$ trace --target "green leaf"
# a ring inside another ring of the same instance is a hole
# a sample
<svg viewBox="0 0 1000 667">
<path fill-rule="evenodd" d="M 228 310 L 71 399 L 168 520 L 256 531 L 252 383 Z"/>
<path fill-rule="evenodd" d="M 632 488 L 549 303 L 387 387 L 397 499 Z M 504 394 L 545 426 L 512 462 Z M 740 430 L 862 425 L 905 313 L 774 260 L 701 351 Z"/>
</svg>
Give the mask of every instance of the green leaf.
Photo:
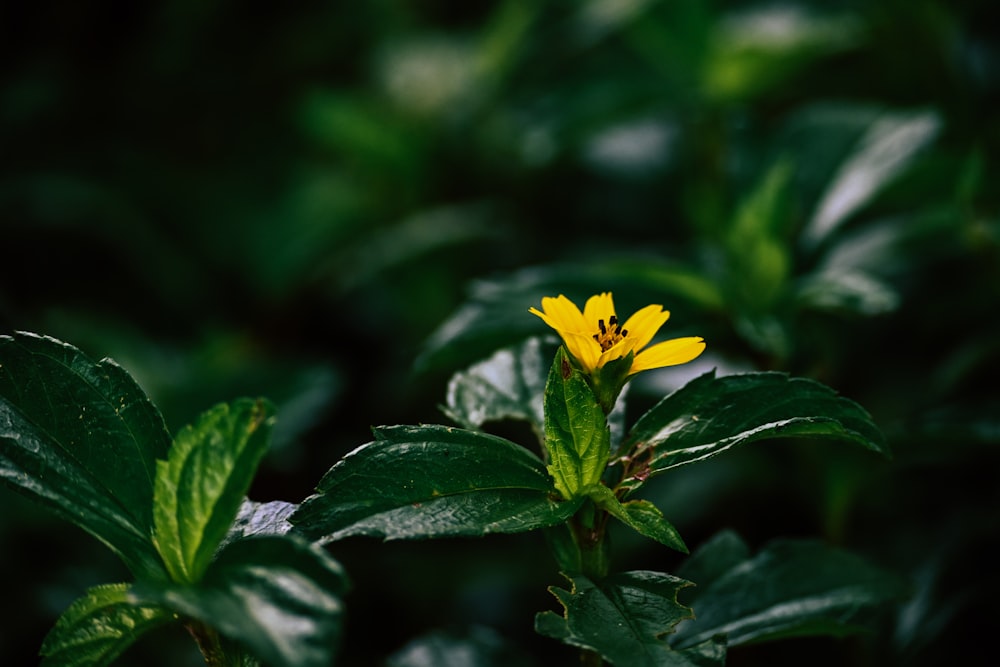
<svg viewBox="0 0 1000 667">
<path fill-rule="evenodd" d="M 635 357 L 634 352 L 631 351 L 625 356 L 608 362 L 594 370 L 590 377 L 590 386 L 598 404 L 609 417 L 613 411 L 619 407 L 619 399 L 630 377 L 631 368 Z"/>
<path fill-rule="evenodd" d="M 785 233 L 789 184 L 794 170 L 791 161 L 779 160 L 763 175 L 759 184 L 748 195 L 734 215 L 725 239 L 728 290 L 734 299 L 734 306 L 738 311 L 756 314 L 774 312 L 776 303 L 785 290 L 791 267 L 791 249 Z"/>
<path fill-rule="evenodd" d="M 164 607 L 153 604 L 135 604 L 129 598 L 129 584 L 112 584 L 90 588 L 85 596 L 75 601 L 61 616 L 44 640 L 40 652 L 43 657 L 42 667 L 99 667 L 110 664 L 143 634 L 155 628 L 176 621 L 174 614 Z"/>
<path fill-rule="evenodd" d="M 638 420 L 626 440 L 624 451 L 636 451 L 632 464 L 643 461 L 623 484 L 624 488 L 637 489 L 647 477 L 675 467 L 712 457 L 737 445 L 768 439 L 793 437 L 830 438 L 858 444 L 873 451 L 889 455 L 884 437 L 863 408 L 816 381 L 769 372 L 716 377 L 713 371 L 700 376 L 666 397 Z"/>
<path fill-rule="evenodd" d="M 750 549 L 734 531 L 724 530 L 714 536 L 705 544 L 699 547 L 676 571 L 676 575 L 694 583 L 694 587 L 686 591 L 689 600 L 700 594 L 704 587 L 732 568 L 750 559 Z"/>
<path fill-rule="evenodd" d="M 765 92 L 785 85 L 820 58 L 855 46 L 863 35 L 862 26 L 853 16 L 817 15 L 798 5 L 766 5 L 732 13 L 717 23 L 709 41 L 705 60 L 701 68 L 703 94 L 716 103 L 747 103 Z M 772 29 L 780 24 L 780 31 Z"/>
<path fill-rule="evenodd" d="M 743 558 L 748 549 L 738 538 L 724 534 L 700 549 L 691 558 L 692 563 L 681 570 L 687 576 L 699 577 L 691 602 L 696 618 L 679 625 L 674 643 L 678 647 L 690 647 L 718 634 L 725 633 L 731 646 L 792 636 L 817 635 L 841 636 L 864 630 L 864 624 L 879 608 L 901 596 L 905 590 L 900 579 L 857 556 L 813 541 L 775 540 L 753 558 Z"/>
<path fill-rule="evenodd" d="M 581 495 L 587 487 L 598 483 L 606 468 L 610 452 L 610 434 L 606 416 L 584 375 L 570 360 L 564 348 L 560 347 L 551 368 L 545 390 L 545 445 L 549 458 L 548 470 L 554 479 L 556 487 L 565 498 L 574 498 Z"/>
<path fill-rule="evenodd" d="M 722 664 L 718 645 L 714 651 L 718 659 L 713 662 L 704 662 L 708 652 L 704 646 L 688 652 L 673 649 L 664 638 L 681 621 L 692 617 L 691 610 L 677 602 L 677 592 L 691 583 L 667 574 L 648 571 L 632 571 L 612 575 L 599 584 L 582 575 L 568 576 L 573 586 L 570 591 L 554 587 L 549 588 L 564 608 L 564 616 L 548 611 L 536 615 L 535 631 L 570 645 L 596 652 L 611 663 L 625 667 L 653 667 Z"/>
<path fill-rule="evenodd" d="M 542 353 L 542 344 L 540 338 L 530 338 L 518 346 L 499 350 L 489 358 L 455 374 L 448 384 L 445 413 L 466 428 L 477 429 L 487 422 L 514 419 L 528 421 L 542 440 L 544 430 L 543 397 L 549 362 Z"/>
<path fill-rule="evenodd" d="M 388 179 L 390 173 L 400 178 L 415 169 L 414 137 L 409 134 L 410 130 L 382 108 L 356 95 L 332 92 L 316 89 L 306 94 L 301 102 L 298 119 L 303 130 L 316 142 L 344 155 L 350 155 L 363 164 L 384 173 Z"/>
<path fill-rule="evenodd" d="M 796 297 L 802 305 L 819 310 L 851 312 L 869 316 L 881 314 L 894 310 L 899 304 L 900 298 L 898 292 L 885 282 L 870 274 L 860 271 L 838 271 L 828 270 L 805 277 L 799 282 Z"/>
<path fill-rule="evenodd" d="M 675 550 L 688 553 L 687 548 L 675 527 L 665 518 L 660 510 L 650 502 L 645 500 L 633 500 L 622 504 L 612 491 L 602 484 L 598 484 L 588 489 L 588 495 L 599 506 L 639 533 Z"/>
<path fill-rule="evenodd" d="M 18 333 L 12 336 L 0 336 L 0 478 L 4 483 L 38 501 L 97 537 L 117 553 L 137 577 L 163 578 L 164 574 L 151 540 L 153 484 L 156 458 L 165 456 L 170 442 L 162 417 L 137 384 L 121 367 L 107 359 L 94 363 L 79 350 L 61 341 L 28 333 Z"/>
<path fill-rule="evenodd" d="M 878 192 L 912 164 L 920 151 L 934 140 L 943 124 L 936 112 L 915 112 L 911 113 L 886 113 L 872 123 L 851 154 L 842 164 L 821 198 L 813 215 L 802 234 L 802 240 L 810 249 L 817 246 L 854 214 L 873 199 Z"/>
<path fill-rule="evenodd" d="M 672 661 L 675 655 L 681 655 L 684 661 L 678 664 L 693 667 L 721 667 L 725 665 L 728 646 L 723 636 L 716 636 L 699 644 L 682 649 L 674 649 L 675 653 L 670 655 Z M 667 665 L 671 665 L 676 663 L 668 661 Z"/>
<path fill-rule="evenodd" d="M 584 565 L 582 552 L 573 526 L 565 522 L 544 528 L 543 533 L 547 545 L 560 571 L 572 573 L 583 572 Z"/>
<path fill-rule="evenodd" d="M 548 343 L 537 337 L 530 337 L 519 345 L 500 350 L 487 359 L 455 374 L 449 382 L 446 404 L 442 411 L 465 428 L 478 429 L 487 423 L 508 419 L 523 420 L 530 424 L 538 436 L 540 445 L 544 440 L 544 390 L 548 374 L 549 362 L 543 352 L 550 347 L 555 350 L 559 345 Z M 613 443 L 622 441 L 625 431 L 625 408 L 622 398 L 630 387 L 626 385 L 621 391 L 619 400 L 608 418 Z"/>
<path fill-rule="evenodd" d="M 241 399 L 229 404 L 221 404 L 204 413 L 195 425 L 186 427 L 179 432 L 166 461 L 158 461 L 155 495 L 155 542 L 172 578 L 179 582 L 194 582 L 199 579 L 233 522 L 269 443 L 270 432 L 274 421 L 272 405 L 262 399 Z"/>
<path fill-rule="evenodd" d="M 510 441 L 486 434 L 450 427 L 433 425 L 383 427 L 375 430 L 376 440 L 351 452 L 329 470 L 318 485 L 317 494 L 306 499 L 290 519 L 297 529 L 314 539 L 334 540 L 353 535 L 379 536 L 386 539 L 429 538 L 453 535 L 480 536 L 489 533 L 522 532 L 559 523 L 571 516 L 583 501 L 561 502 L 542 463 L 533 453 Z"/>
<path fill-rule="evenodd" d="M 135 598 L 142 603 L 161 605 L 216 629 L 220 634 L 246 647 L 265 663 L 273 667 L 329 667 L 336 655 L 342 632 L 344 595 L 348 584 L 342 568 L 322 548 L 299 539 L 269 536 L 238 540 L 222 550 L 196 585 L 178 584 L 147 584 L 136 587 Z"/>
<path fill-rule="evenodd" d="M 339 295 L 377 280 L 386 273 L 405 265 L 419 262 L 424 258 L 454 247 L 475 242 L 498 242 L 506 237 L 507 229 L 495 203 L 483 200 L 417 210 L 398 221 L 365 229 L 365 233 L 353 241 L 345 239 L 338 242 L 330 242 L 310 250 L 317 256 L 315 262 L 322 267 L 316 278 L 332 285 Z M 269 239 L 272 244 L 261 249 L 270 253 L 275 239 Z M 315 266 L 307 265 L 315 272 Z M 299 262 L 288 262 L 293 266 Z M 301 272 L 303 267 L 295 266 Z"/>
</svg>

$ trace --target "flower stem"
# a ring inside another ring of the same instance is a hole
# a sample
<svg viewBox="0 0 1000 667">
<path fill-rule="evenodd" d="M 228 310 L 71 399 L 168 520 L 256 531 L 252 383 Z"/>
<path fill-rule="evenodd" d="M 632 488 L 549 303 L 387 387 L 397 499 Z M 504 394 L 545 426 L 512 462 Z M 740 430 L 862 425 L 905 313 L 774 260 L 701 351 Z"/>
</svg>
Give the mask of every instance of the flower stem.
<svg viewBox="0 0 1000 667">
<path fill-rule="evenodd" d="M 592 501 L 588 500 L 582 509 L 571 519 L 571 525 L 580 557 L 581 573 L 594 580 L 600 580 L 607 576 L 610 566 L 608 545 L 605 534 L 608 516 L 607 512 L 596 508 Z"/>
<path fill-rule="evenodd" d="M 580 555 L 580 562 L 582 574 L 595 581 L 599 581 L 608 575 L 610 569 L 609 546 L 606 539 L 606 528 L 609 515 L 606 511 L 597 509 L 589 499 L 583 508 L 573 518 L 570 523 Z M 604 663 L 602 656 L 597 652 L 581 648 L 580 655 L 580 667 L 602 667 Z"/>
</svg>

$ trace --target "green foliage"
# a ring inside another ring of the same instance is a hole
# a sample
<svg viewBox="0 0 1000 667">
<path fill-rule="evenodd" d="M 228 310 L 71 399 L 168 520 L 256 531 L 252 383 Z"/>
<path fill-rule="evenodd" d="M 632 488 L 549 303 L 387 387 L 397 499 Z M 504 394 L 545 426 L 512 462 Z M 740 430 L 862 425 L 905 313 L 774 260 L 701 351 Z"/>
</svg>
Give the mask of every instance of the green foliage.
<svg viewBox="0 0 1000 667">
<path fill-rule="evenodd" d="M 857 556 L 811 541 L 780 540 L 769 545 L 756 556 L 751 558 L 746 544 L 731 532 L 721 533 L 695 552 L 678 572 L 684 579 L 656 572 L 629 572 L 612 575 L 598 584 L 581 575 L 571 576 L 572 590 L 551 589 L 565 609 L 563 617 L 547 611 L 536 616 L 537 631 L 569 644 L 601 653 L 611 664 L 636 665 L 722 664 L 726 647 L 793 636 L 845 635 L 864 632 L 873 615 L 906 592 L 900 579 Z M 676 600 L 681 590 L 694 611 Z"/>
<path fill-rule="evenodd" d="M 761 440 L 792 437 L 831 438 L 858 444 L 865 448 L 888 455 L 884 437 L 867 412 L 853 401 L 839 396 L 830 388 L 809 379 L 789 377 L 781 373 L 757 373 L 718 377 L 711 371 L 666 397 L 639 419 L 628 434 L 625 445 L 636 452 L 628 461 L 622 488 L 636 489 L 650 477 L 675 467 L 710 458 L 735 446 Z"/>
<path fill-rule="evenodd" d="M 176 621 L 173 612 L 163 606 L 136 604 L 130 597 L 130 586 L 126 584 L 109 584 L 92 588 L 65 611 L 45 639 L 40 649 L 43 667 L 99 667 L 110 664 L 145 633 L 155 628 Z"/>
<path fill-rule="evenodd" d="M 630 352 L 625 356 L 608 362 L 594 370 L 588 378 L 591 389 L 601 409 L 610 417 L 624 388 L 631 378 L 630 374 L 635 356 L 635 352 Z"/>
<path fill-rule="evenodd" d="M 873 616 L 889 603 L 903 598 L 907 590 L 898 576 L 873 565 L 858 556 L 813 541 L 799 540 L 778 540 L 769 544 L 755 556 L 751 557 L 745 544 L 733 533 L 723 532 L 697 550 L 677 574 L 693 578 L 696 585 L 689 600 L 696 616 L 680 625 L 671 641 L 677 647 L 690 647 L 724 633 L 730 646 L 801 635 L 824 635 L 839 636 L 867 631 Z"/>
<path fill-rule="evenodd" d="M 817 204 L 814 212 L 802 234 L 802 242 L 809 246 L 817 245 L 829 237 L 833 232 L 873 198 L 877 193 L 913 163 L 914 159 L 939 133 L 941 124 L 938 115 L 932 112 L 915 112 L 911 113 L 885 113 L 876 118 L 867 129 L 852 152 L 843 162 Z"/>
<path fill-rule="evenodd" d="M 268 396 L 280 416 L 253 485 L 226 534 L 212 521 L 199 547 L 202 560 L 252 535 L 287 536 L 296 502 L 376 424 L 422 424 L 441 402 L 458 427 L 500 434 L 538 453 L 524 420 L 544 439 L 543 395 L 551 340 L 523 342 L 548 331 L 525 308 L 561 292 L 577 301 L 609 289 L 625 311 L 656 302 L 673 312 L 663 336 L 703 335 L 709 347 L 694 365 L 640 375 L 609 416 L 611 465 L 568 520 L 543 528 L 561 570 L 582 573 L 589 539 L 616 518 L 634 529 L 614 533 L 614 559 L 632 569 L 663 568 L 663 543 L 731 527 L 768 553 L 780 535 L 809 536 L 862 554 L 909 579 L 915 593 L 888 616 L 850 618 L 873 631 L 866 636 L 730 648 L 730 663 L 935 667 L 961 658 L 968 664 L 995 661 L 980 629 L 995 607 L 990 575 L 998 545 L 998 441 L 1000 166 L 998 3 L 647 0 L 325 3 L 268 3 L 248 12 L 237 3 L 167 0 L 111 11 L 55 0 L 21 4 L 4 24 L 5 77 L 0 93 L 1 332 L 42 331 L 113 359 L 132 374 L 18 333 L 1 342 L 0 407 L 0 481 L 13 491 L 0 514 L 0 567 L 7 601 L 0 641 L 4 664 L 36 664 L 38 644 L 61 610 L 96 581 L 123 581 L 120 559 L 140 583 L 171 578 L 153 541 L 156 461 L 167 461 L 170 436 L 210 407 L 238 396 Z M 353 540 L 328 544 L 360 584 L 339 663 L 372 665 L 429 628 L 477 623 L 505 631 L 493 644 L 457 631 L 422 644 L 442 662 L 465 651 L 487 662 L 499 642 L 528 646 L 540 665 L 569 663 L 559 642 L 539 641 L 522 620 L 551 576 L 535 534 L 419 544 Z M 129 648 L 122 661 L 146 665 L 189 664 L 166 633 L 153 632 Z M 717 379 L 686 386 L 647 427 L 671 433 L 652 448 L 624 435 L 643 411 L 715 365 Z M 787 372 L 787 382 L 757 377 L 775 408 L 759 415 L 727 376 Z M 680 593 L 697 610 L 711 577 L 693 572 L 691 559 L 678 574 L 700 585 Z M 719 556 L 718 575 L 760 557 L 736 549 Z M 871 417 L 829 399 L 805 378 L 852 397 Z M 717 411 L 704 427 L 701 394 Z M 730 397 L 750 411 L 737 419 Z M 115 416 L 121 386 L 127 409 Z"/>
<path fill-rule="evenodd" d="M 445 414 L 466 428 L 474 429 L 481 428 L 485 423 L 513 419 L 526 420 L 538 435 L 540 443 L 544 438 L 543 398 L 549 360 L 543 355 L 541 339 L 529 338 L 518 346 L 499 350 L 487 359 L 453 375 L 447 387 Z"/>
<path fill-rule="evenodd" d="M 239 540 L 226 547 L 210 565 L 196 587 L 179 583 L 145 583 L 135 587 L 134 598 L 137 603 L 159 605 L 217 630 L 224 636 L 247 647 L 266 664 L 278 667 L 326 667 L 332 663 L 339 647 L 344 609 L 341 600 L 347 589 L 347 579 L 341 567 L 323 549 L 302 540 L 285 537 L 264 536 Z"/>
<path fill-rule="evenodd" d="M 673 549 L 686 553 L 688 550 L 675 527 L 664 517 L 662 512 L 648 500 L 633 500 L 621 503 L 613 492 L 604 485 L 594 485 L 588 489 L 589 496 L 598 506 L 639 533 Z"/>
<path fill-rule="evenodd" d="M 229 530 L 253 479 L 260 461 L 267 449 L 273 417 L 273 406 L 263 400 L 242 399 L 230 405 L 222 404 L 203 414 L 197 423 L 182 430 L 176 437 L 166 460 L 158 462 L 154 501 L 155 542 L 174 583 L 193 583 L 198 581 L 214 555 L 217 547 Z"/>
<path fill-rule="evenodd" d="M 747 548 L 731 538 L 719 539 L 694 556 L 689 566 L 708 586 L 697 600 L 706 610 L 692 630 L 675 635 L 676 651 L 664 638 L 690 611 L 675 599 L 685 580 L 654 572 L 608 574 L 609 552 L 603 537 L 608 516 L 669 547 L 687 552 L 679 533 L 651 501 L 620 499 L 654 474 L 715 455 L 739 443 L 790 435 L 833 437 L 886 453 L 880 434 L 865 411 L 816 382 L 770 373 L 722 377 L 706 374 L 664 399 L 641 417 L 620 446 L 626 477 L 614 491 L 602 482 L 611 452 L 608 412 L 619 422 L 623 409 L 614 405 L 620 385 L 602 406 L 600 385 L 579 370 L 560 346 L 542 390 L 538 340 L 530 340 L 517 349 L 502 351 L 452 379 L 446 412 L 471 427 L 514 417 L 538 425 L 537 401 L 541 390 L 547 465 L 528 450 L 508 440 L 479 431 L 441 426 L 398 426 L 375 429 L 375 440 L 351 452 L 326 473 L 313 495 L 299 506 L 281 501 L 257 503 L 244 498 L 270 441 L 275 409 L 265 400 L 242 399 L 212 408 L 179 433 L 156 467 L 151 520 L 138 544 L 155 545 L 166 572 L 129 584 L 93 588 L 65 612 L 41 647 L 47 664 L 108 665 L 150 628 L 184 619 L 210 664 L 252 664 L 251 654 L 277 667 L 307 667 L 329 664 L 338 651 L 346 578 L 341 568 L 324 550 L 301 539 L 300 533 L 322 543 L 358 534 L 388 539 L 469 536 L 546 529 L 556 560 L 574 585 L 571 591 L 553 590 L 566 615 L 539 614 L 537 631 L 620 664 L 720 665 L 725 648 L 713 638 L 729 632 L 732 644 L 789 635 L 850 632 L 852 614 L 897 596 L 899 585 L 856 558 L 813 545 L 777 545 L 751 561 L 740 561 Z M 138 494 L 109 459 L 131 443 L 124 465 L 143 469 L 141 451 L 162 429 L 139 430 L 159 414 L 126 373 L 110 363 L 93 364 L 76 349 L 57 341 L 24 334 L 3 339 L 4 455 L 9 470 L 28 453 L 69 468 L 81 451 L 80 478 L 105 481 L 104 511 L 121 506 L 119 487 Z M 64 414 L 88 412 L 73 402 L 97 394 L 101 399 L 122 395 L 115 410 L 93 410 L 83 430 Z M 67 477 L 60 494 L 91 489 Z M 757 593 L 776 571 L 782 585 Z M 143 511 L 126 514 L 138 534 Z M 133 404 L 146 421 L 129 421 Z M 95 447 L 108 440 L 103 457 L 95 457 Z M 118 382 L 107 390 L 111 369 Z M 629 357 L 614 363 L 627 371 Z"/>
<path fill-rule="evenodd" d="M 128 374 L 110 359 L 94 363 L 79 350 L 61 341 L 26 333 L 0 337 L 0 477 L 5 484 L 32 497 L 97 537 L 114 551 L 137 577 L 160 579 L 166 576 L 149 536 L 152 530 L 153 484 L 156 459 L 165 456 L 170 441 L 160 414 Z"/>
<path fill-rule="evenodd" d="M 598 483 L 603 475 L 610 453 L 610 433 L 604 408 L 599 403 L 584 374 L 570 359 L 564 348 L 560 347 L 550 370 L 545 389 L 545 445 L 549 461 L 547 469 L 554 480 L 555 486 L 564 498 L 571 499 L 581 496 L 587 488 Z"/>
<path fill-rule="evenodd" d="M 751 100 L 780 85 L 785 84 L 817 61 L 834 54 L 856 48 L 862 40 L 860 23 L 849 15 L 817 14 L 793 5 L 764 6 L 746 10 L 713 27 L 704 57 L 703 94 L 722 103 Z M 781 26 L 780 37 L 769 34 L 764 26 L 771 22 Z"/>
<path fill-rule="evenodd" d="M 334 540 L 353 535 L 367 535 L 395 539 L 520 532 L 556 524 L 569 518 L 580 505 L 580 500 L 560 501 L 542 462 L 533 453 L 503 438 L 446 426 L 397 426 L 374 429 L 376 439 L 345 456 L 322 477 L 316 494 L 306 499 L 290 519 L 297 529 L 314 539 Z"/>
<path fill-rule="evenodd" d="M 242 399 L 210 409 L 193 425 L 182 429 L 168 450 L 163 422 L 152 403 L 124 370 L 109 361 L 94 364 L 75 348 L 54 339 L 22 334 L 0 338 L 0 407 L 3 423 L 0 441 L 5 480 L 101 539 L 128 563 L 140 580 L 134 585 L 122 584 L 94 587 L 65 611 L 42 644 L 43 665 L 107 666 L 150 629 L 182 620 L 192 628 L 210 664 L 256 664 L 238 648 L 222 649 L 216 631 L 277 667 L 328 666 L 337 652 L 346 580 L 340 566 L 319 548 L 287 535 L 290 526 L 286 520 L 295 506 L 288 503 L 255 503 L 244 498 L 268 445 L 274 410 L 266 400 Z"/>
<path fill-rule="evenodd" d="M 330 541 L 351 535 L 369 535 L 388 539 L 472 535 L 544 528 L 554 557 L 574 585 L 572 592 L 554 591 L 567 612 L 562 618 L 550 613 L 538 615 L 537 631 L 622 664 L 721 665 L 726 647 L 713 639 L 727 628 L 714 626 L 676 649 L 662 638 L 690 611 L 676 602 L 676 591 L 687 582 L 662 573 L 607 574 L 604 514 L 665 545 L 686 553 L 687 549 L 677 530 L 649 500 L 620 501 L 653 475 L 721 453 L 738 444 L 779 437 L 827 437 L 857 444 L 887 454 L 882 435 L 863 409 L 819 383 L 773 372 L 720 377 L 706 373 L 663 400 L 641 417 L 620 446 L 626 476 L 615 492 L 601 481 L 610 455 L 610 430 L 594 388 L 561 347 L 556 352 L 544 390 L 545 447 L 550 461 L 547 467 L 532 454 L 507 440 L 480 432 L 439 426 L 377 428 L 376 440 L 351 452 L 325 475 L 317 490 L 290 518 L 298 530 L 314 539 Z M 452 378 L 446 412 L 471 427 L 511 418 L 533 422 L 538 389 L 537 341 L 531 340 L 519 348 L 503 350 Z M 815 598 L 779 611 L 785 630 L 762 621 L 758 639 L 784 633 L 828 634 L 838 611 L 834 581 L 818 580 Z M 894 584 L 880 587 L 861 576 L 856 591 L 840 591 L 851 604 L 869 609 L 891 598 Z M 704 572 L 742 556 L 746 548 L 722 542 L 729 550 L 711 549 L 692 560 L 691 571 Z M 752 624 L 756 610 L 748 610 L 739 620 Z M 555 490 L 576 502 L 551 499 Z M 823 609 L 810 604 L 827 594 Z M 792 583 L 776 590 L 795 595 Z M 822 562 L 836 563 L 836 554 Z"/>
<path fill-rule="evenodd" d="M 725 648 L 712 644 L 685 651 L 675 651 L 664 639 L 678 623 L 691 616 L 691 610 L 677 602 L 678 591 L 691 583 L 666 574 L 646 571 L 619 572 L 598 583 L 583 576 L 571 576 L 572 590 L 550 588 L 565 610 L 562 616 L 549 611 L 536 615 L 536 630 L 542 634 L 575 646 L 596 652 L 614 665 L 642 667 L 666 666 L 723 665 Z"/>
<path fill-rule="evenodd" d="M 426 342 L 420 363 L 429 366 L 461 359 L 499 344 L 510 344 L 522 334 L 540 329 L 518 319 L 523 303 L 536 303 L 542 296 L 564 293 L 577 301 L 602 290 L 631 295 L 640 303 L 671 302 L 729 322 L 719 335 L 736 335 L 760 354 L 785 362 L 799 358 L 808 345 L 800 336 L 804 313 L 871 314 L 890 312 L 898 305 L 898 292 L 884 279 L 899 258 L 899 245 L 918 237 L 924 243 L 941 242 L 955 222 L 951 214 L 941 226 L 880 222 L 883 227 L 846 231 L 847 223 L 919 165 L 923 154 L 940 133 L 940 118 L 933 111 L 894 112 L 864 107 L 831 110 L 817 105 L 790 116 L 758 170 L 763 174 L 741 189 L 730 209 L 690 213 L 700 224 L 699 251 L 663 246 L 654 255 L 612 242 L 598 253 L 578 253 L 578 261 L 553 262 L 474 282 L 465 301 Z M 831 170 L 816 187 L 806 179 L 824 167 Z"/>
<path fill-rule="evenodd" d="M 508 420 L 519 420 L 528 423 L 537 437 L 539 446 L 544 448 L 544 392 L 551 363 L 544 353 L 550 348 L 555 351 L 557 345 L 537 337 L 529 337 L 518 345 L 500 349 L 488 358 L 454 374 L 448 384 L 446 403 L 441 410 L 457 423 L 469 429 L 481 429 Z M 625 433 L 625 400 L 620 400 L 607 417 L 612 447 L 620 443 Z M 624 399 L 628 389 L 627 384 L 619 395 Z"/>
<path fill-rule="evenodd" d="M 726 283 L 731 287 L 730 301 L 738 307 L 744 317 L 773 313 L 780 300 L 785 294 L 792 264 L 792 249 L 788 242 L 787 224 L 788 192 L 793 171 L 791 163 L 779 160 L 764 174 L 759 185 L 748 195 L 735 212 L 725 233 L 724 245 L 729 275 Z"/>
</svg>

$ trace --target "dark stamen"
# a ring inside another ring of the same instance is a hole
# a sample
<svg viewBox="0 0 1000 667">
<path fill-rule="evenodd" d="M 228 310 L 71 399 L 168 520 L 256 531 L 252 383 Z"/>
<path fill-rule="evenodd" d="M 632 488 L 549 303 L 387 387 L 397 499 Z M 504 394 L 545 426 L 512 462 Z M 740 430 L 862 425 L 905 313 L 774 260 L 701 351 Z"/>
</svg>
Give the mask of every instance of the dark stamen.
<svg viewBox="0 0 1000 667">
<path fill-rule="evenodd" d="M 607 330 L 603 319 L 599 319 L 598 324 L 602 335 L 606 334 Z M 616 324 L 615 323 L 613 315 L 612 317 L 612 325 Z"/>
<path fill-rule="evenodd" d="M 609 321 L 611 326 L 614 326 L 618 324 L 618 321 L 616 315 L 612 314 L 614 315 L 611 315 Z"/>
<path fill-rule="evenodd" d="M 623 337 L 627 336 L 629 330 L 623 329 L 620 331 L 620 335 Z"/>
<path fill-rule="evenodd" d="M 600 342 L 600 338 L 598 334 L 594 334 L 593 336 L 594 340 Z"/>
</svg>

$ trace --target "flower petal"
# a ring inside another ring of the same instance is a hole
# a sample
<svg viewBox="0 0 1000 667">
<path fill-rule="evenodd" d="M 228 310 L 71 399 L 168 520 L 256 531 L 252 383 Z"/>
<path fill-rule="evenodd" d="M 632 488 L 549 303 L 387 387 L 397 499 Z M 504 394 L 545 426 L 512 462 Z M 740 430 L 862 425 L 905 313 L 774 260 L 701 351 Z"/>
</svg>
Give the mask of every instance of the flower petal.
<svg viewBox="0 0 1000 667">
<path fill-rule="evenodd" d="M 652 346 L 638 354 L 635 358 L 629 374 L 634 374 L 646 370 L 686 363 L 698 357 L 707 346 L 702 337 L 685 337 L 665 341 Z"/>
<path fill-rule="evenodd" d="M 685 363 L 699 356 L 706 346 L 701 337 L 680 338 L 660 343 L 644 350 L 671 314 L 660 305 L 649 305 L 636 312 L 624 322 L 618 322 L 622 332 L 628 332 L 624 337 L 611 330 L 611 316 L 616 315 L 611 291 L 590 296 L 582 310 L 564 295 L 541 298 L 541 311 L 531 306 L 529 312 L 539 317 L 549 326 L 558 332 L 567 350 L 588 374 L 609 362 L 626 356 L 631 353 L 636 354 L 629 375 L 645 370 Z M 602 319 L 607 332 L 602 334 L 599 325 Z M 613 342 L 612 347 L 602 351 L 602 346 Z"/>
<path fill-rule="evenodd" d="M 600 365 L 598 361 L 602 358 L 600 344 L 593 337 L 585 334 L 579 334 L 568 332 L 560 332 L 567 349 L 572 356 L 577 360 L 586 373 L 591 373 Z"/>
<path fill-rule="evenodd" d="M 664 311 L 662 305 L 649 305 L 634 313 L 623 325 L 623 329 L 628 331 L 627 339 L 631 339 L 629 349 L 640 350 L 648 344 L 670 316 L 669 311 Z"/>
<path fill-rule="evenodd" d="M 558 297 L 543 297 L 541 301 L 543 312 L 533 308 L 528 308 L 530 312 L 542 318 L 548 326 L 560 332 L 567 331 L 578 333 L 586 333 L 587 327 L 583 315 L 575 304 L 561 293 Z"/>
<path fill-rule="evenodd" d="M 612 294 L 607 292 L 592 296 L 586 302 L 583 313 L 583 318 L 589 328 L 593 329 L 592 333 L 597 333 L 598 321 L 603 319 L 606 324 L 610 321 L 610 316 L 615 314 Z"/>
</svg>

